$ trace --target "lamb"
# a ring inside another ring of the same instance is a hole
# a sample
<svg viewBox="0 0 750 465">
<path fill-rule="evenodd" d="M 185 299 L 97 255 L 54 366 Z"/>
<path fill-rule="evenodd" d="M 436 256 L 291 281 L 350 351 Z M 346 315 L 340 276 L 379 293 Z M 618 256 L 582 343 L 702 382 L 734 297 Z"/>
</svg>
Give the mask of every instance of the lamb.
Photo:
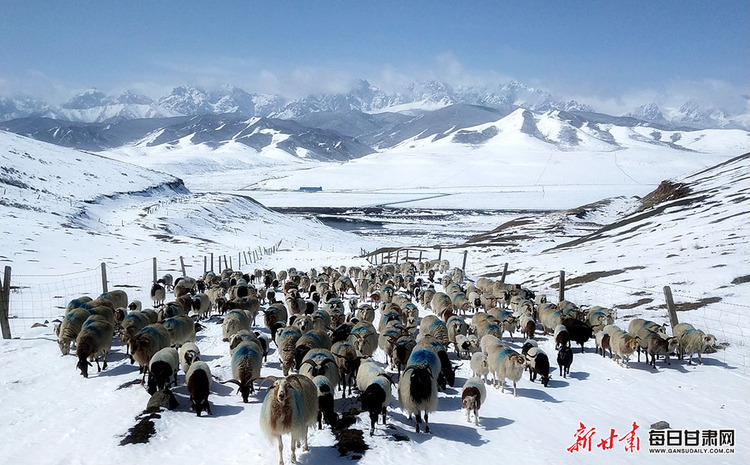
<svg viewBox="0 0 750 465">
<path fill-rule="evenodd" d="M 225 382 L 238 385 L 238 392 L 241 393 L 244 403 L 248 403 L 249 394 L 255 392 L 253 384 L 255 380 L 260 378 L 260 374 L 262 362 L 262 351 L 259 345 L 252 341 L 243 341 L 232 350 L 231 364 L 233 378 Z"/>
<path fill-rule="evenodd" d="M 474 424 L 478 426 L 479 410 L 487 395 L 484 383 L 479 377 L 470 377 L 465 383 L 462 389 L 461 398 L 462 404 L 466 410 L 466 418 L 468 422 L 471 422 L 471 413 L 474 412 Z"/>
<path fill-rule="evenodd" d="M 692 364 L 692 358 L 694 353 L 698 353 L 698 363 L 702 364 L 701 354 L 709 348 L 714 346 L 716 341 L 715 336 L 705 333 L 701 330 L 696 329 L 688 324 L 679 324 L 674 327 L 673 331 L 679 342 L 680 352 L 680 358 L 685 353 L 689 353 L 689 364 Z M 679 325 L 686 325 L 684 327 Z"/>
<path fill-rule="evenodd" d="M 476 352 L 471 356 L 470 366 L 474 377 L 481 378 L 484 383 L 486 384 L 489 372 L 489 368 L 487 360 L 487 356 L 481 352 Z"/>
<path fill-rule="evenodd" d="M 544 387 L 547 387 L 550 379 L 550 364 L 548 356 L 541 350 L 533 346 L 527 353 L 525 357 L 527 365 L 529 369 L 530 381 L 534 382 L 538 374 Z"/>
<path fill-rule="evenodd" d="M 143 383 L 151 359 L 156 352 L 170 345 L 170 335 L 164 326 L 160 322 L 146 326 L 136 333 L 130 341 L 131 364 L 137 361 L 143 374 Z"/>
<path fill-rule="evenodd" d="M 412 414 L 416 414 L 416 432 L 420 433 L 420 426 L 422 422 L 421 413 L 424 412 L 425 426 L 425 432 L 429 433 L 428 414 L 437 410 L 438 392 L 436 375 L 440 366 L 437 354 L 430 349 L 416 347 L 412 354 L 400 380 L 398 388 L 399 401 L 402 410 L 406 412 L 410 418 Z"/>
<path fill-rule="evenodd" d="M 186 382 L 188 391 L 190 395 L 191 405 L 191 410 L 196 411 L 197 416 L 201 417 L 201 412 L 205 410 L 208 414 L 212 414 L 208 400 L 212 378 L 210 369 L 207 363 L 201 361 L 197 361 L 191 364 L 186 376 Z"/>
<path fill-rule="evenodd" d="M 517 382 L 521 379 L 525 365 L 525 361 L 524 357 L 506 346 L 497 351 L 493 350 L 488 354 L 488 365 L 491 373 L 493 373 L 495 386 L 501 388 L 501 392 L 504 392 L 505 378 L 510 379 L 513 383 L 513 395 L 517 398 Z"/>
<path fill-rule="evenodd" d="M 195 324 L 191 317 L 183 315 L 179 315 L 167 319 L 162 322 L 163 325 L 169 334 L 171 343 L 174 346 L 180 347 L 185 342 L 195 342 Z"/>
<path fill-rule="evenodd" d="M 147 391 L 151 395 L 155 394 L 158 390 L 160 391 L 170 387 L 170 378 L 174 377 L 174 383 L 176 386 L 177 378 L 177 371 L 179 367 L 179 355 L 177 349 L 171 347 L 167 347 L 158 351 L 151 359 L 149 363 L 149 374 Z"/>
<path fill-rule="evenodd" d="M 101 317 L 92 315 L 86 319 L 76 339 L 76 354 L 78 358 L 77 368 L 81 370 L 81 375 L 88 379 L 88 367 L 92 365 L 90 360 L 96 360 L 98 372 L 107 368 L 107 363 L 106 358 L 111 349 L 114 329 L 113 325 L 108 321 Z M 100 367 L 99 360 L 100 354 L 103 359 L 103 366 Z"/>
<path fill-rule="evenodd" d="M 656 360 L 658 355 L 664 355 L 666 363 L 669 365 L 669 353 L 678 350 L 679 346 L 679 341 L 674 337 L 665 338 L 664 336 L 656 332 L 650 331 L 642 338 L 637 336 L 639 347 L 638 352 L 640 357 L 640 347 L 644 348 L 646 352 L 646 361 L 654 368 L 656 368 Z M 651 357 L 651 362 L 648 361 L 649 354 Z"/>
<path fill-rule="evenodd" d="M 314 382 L 305 376 L 299 375 L 290 375 L 285 378 L 276 380 L 269 389 L 261 407 L 260 422 L 261 429 L 269 440 L 278 439 L 279 464 L 284 465 L 282 434 L 291 433 L 291 461 L 296 463 L 296 447 L 299 441 L 304 438 L 304 450 L 308 450 L 307 433 L 309 427 L 317 422 L 318 402 L 317 389 Z"/>
<path fill-rule="evenodd" d="M 190 366 L 195 362 L 200 360 L 200 351 L 198 347 L 195 343 L 191 342 L 185 342 L 180 348 L 178 353 L 181 366 L 184 373 L 187 374 Z"/>
<path fill-rule="evenodd" d="M 71 343 L 75 342 L 79 333 L 83 325 L 90 315 L 86 309 L 80 308 L 73 308 L 65 316 L 63 320 L 59 325 L 55 327 L 55 331 L 58 337 L 58 344 L 61 351 L 62 355 L 67 355 L 70 353 Z"/>
<path fill-rule="evenodd" d="M 605 356 L 606 349 L 610 351 L 610 359 L 614 356 L 611 347 L 610 340 L 610 336 L 606 331 L 600 330 L 595 334 L 596 348 L 597 354 L 601 350 L 602 357 L 606 357 Z"/>
<path fill-rule="evenodd" d="M 558 351 L 557 360 L 561 376 L 565 378 L 569 375 L 569 371 L 573 360 L 573 350 L 568 346 L 562 346 Z"/>
</svg>

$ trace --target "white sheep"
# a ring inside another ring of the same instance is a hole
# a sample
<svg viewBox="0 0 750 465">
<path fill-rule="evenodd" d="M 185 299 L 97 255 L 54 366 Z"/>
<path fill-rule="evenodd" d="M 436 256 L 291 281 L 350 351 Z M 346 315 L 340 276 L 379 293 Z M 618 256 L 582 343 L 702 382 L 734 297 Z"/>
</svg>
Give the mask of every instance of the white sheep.
<svg viewBox="0 0 750 465">
<path fill-rule="evenodd" d="M 80 308 L 73 308 L 65 316 L 63 320 L 59 325 L 55 327 L 55 332 L 58 337 L 58 344 L 61 351 L 62 355 L 67 355 L 70 353 L 71 343 L 74 343 L 85 321 L 89 318 L 90 314 L 86 309 Z"/>
<path fill-rule="evenodd" d="M 465 383 L 462 389 L 461 398 L 462 404 L 466 410 L 466 418 L 468 422 L 471 422 L 471 413 L 474 412 L 474 424 L 478 427 L 479 409 L 484 402 L 487 396 L 485 385 L 481 379 L 477 377 L 470 377 Z"/>
<path fill-rule="evenodd" d="M 244 403 L 248 403 L 249 394 L 255 391 L 253 384 L 255 380 L 260 378 L 260 374 L 262 363 L 262 350 L 257 342 L 251 341 L 243 341 L 232 349 L 231 365 L 233 378 L 227 381 L 238 385 L 238 392 L 241 393 Z"/>
<path fill-rule="evenodd" d="M 692 364 L 692 357 L 694 353 L 698 353 L 698 363 L 702 364 L 701 354 L 709 348 L 714 346 L 716 341 L 715 336 L 705 333 L 701 330 L 696 329 L 686 323 L 676 324 L 672 331 L 679 341 L 680 353 L 681 358 L 685 352 L 689 354 L 689 364 Z"/>
<path fill-rule="evenodd" d="M 186 375 L 188 371 L 191 364 L 195 362 L 200 360 L 201 353 L 197 345 L 193 342 L 186 342 L 180 347 L 179 352 L 179 358 L 182 370 Z"/>
<path fill-rule="evenodd" d="M 487 360 L 487 356 L 481 352 L 476 352 L 471 356 L 470 366 L 474 377 L 481 378 L 486 384 L 489 372 L 489 368 Z"/>
<path fill-rule="evenodd" d="M 503 347 L 496 351 L 496 346 L 490 350 L 487 356 L 489 369 L 493 374 L 495 386 L 501 388 L 501 392 L 504 392 L 505 378 L 510 379 L 513 383 L 513 395 L 517 398 L 517 382 L 521 379 L 525 366 L 525 358 L 520 354 L 507 347 Z"/>
<path fill-rule="evenodd" d="M 186 315 L 179 315 L 164 320 L 162 323 L 164 327 L 170 335 L 171 344 L 178 347 L 187 342 L 194 342 L 196 337 L 194 320 Z"/>
<path fill-rule="evenodd" d="M 370 436 L 373 436 L 378 417 L 382 415 L 383 424 L 386 424 L 386 409 L 390 404 L 392 397 L 392 380 L 386 373 L 382 372 L 374 377 L 365 388 L 360 397 L 362 410 L 369 412 L 371 423 Z"/>
<path fill-rule="evenodd" d="M 300 375 L 290 375 L 285 378 L 276 380 L 269 389 L 263 402 L 259 419 L 261 429 L 269 441 L 278 440 L 279 464 L 284 465 L 282 434 L 291 433 L 290 445 L 292 462 L 296 462 L 296 448 L 300 440 L 304 439 L 304 450 L 309 450 L 307 434 L 309 427 L 315 424 L 317 420 L 318 404 L 317 388 L 310 378 Z"/>
<path fill-rule="evenodd" d="M 174 379 L 175 385 L 177 381 L 177 373 L 179 366 L 179 355 L 177 349 L 171 347 L 167 347 L 160 350 L 154 354 L 149 363 L 149 374 L 147 391 L 152 395 L 158 391 L 170 387 L 170 378 Z"/>
<path fill-rule="evenodd" d="M 244 329 L 250 330 L 250 319 L 247 313 L 241 310 L 232 310 L 227 313 L 222 324 L 222 341 L 228 342 L 230 337 L 236 333 Z"/>
</svg>

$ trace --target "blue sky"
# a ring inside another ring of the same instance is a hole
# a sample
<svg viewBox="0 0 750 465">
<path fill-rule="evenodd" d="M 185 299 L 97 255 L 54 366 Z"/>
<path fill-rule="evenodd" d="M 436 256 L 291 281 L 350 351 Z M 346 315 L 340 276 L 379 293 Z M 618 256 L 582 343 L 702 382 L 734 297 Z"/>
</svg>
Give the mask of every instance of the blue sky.
<svg viewBox="0 0 750 465">
<path fill-rule="evenodd" d="M 675 105 L 693 97 L 706 105 L 747 107 L 738 96 L 750 93 L 750 1 L 699 1 L 372 1 L 204 2 L 206 1 L 0 1 L 0 95 L 28 94 L 59 102 L 91 86 L 113 94 L 128 88 L 157 98 L 179 85 L 215 86 L 232 83 L 250 92 L 275 93 L 295 97 L 317 92 L 346 90 L 358 77 L 386 90 L 395 90 L 412 80 L 439 79 L 454 84 L 492 84 L 515 79 L 611 112 L 651 101 Z"/>
</svg>

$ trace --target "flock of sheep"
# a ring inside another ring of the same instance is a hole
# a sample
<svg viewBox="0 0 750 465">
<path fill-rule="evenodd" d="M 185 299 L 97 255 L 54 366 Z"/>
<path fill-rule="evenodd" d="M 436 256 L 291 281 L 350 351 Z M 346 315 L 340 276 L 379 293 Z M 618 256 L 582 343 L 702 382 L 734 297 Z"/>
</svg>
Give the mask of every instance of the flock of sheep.
<svg viewBox="0 0 750 465">
<path fill-rule="evenodd" d="M 473 373 L 460 390 L 467 420 L 479 424 L 479 410 L 487 396 L 486 385 L 490 382 L 503 393 L 508 379 L 516 396 L 516 387 L 526 369 L 533 383 L 538 375 L 546 388 L 552 370 L 549 357 L 537 346 L 536 337 L 547 335 L 554 337 L 560 374 L 567 377 L 573 358 L 572 340 L 582 346 L 594 338 L 597 353 L 607 353 L 626 368 L 633 353 L 646 352 L 646 361 L 655 368 L 659 356 L 669 363 L 670 353 L 689 354 L 689 363 L 715 344 L 715 338 L 687 324 L 676 325 L 669 337 L 665 326 L 641 319 L 631 320 L 627 332 L 614 325 L 616 311 L 598 306 L 585 311 L 568 300 L 554 304 L 520 286 L 484 278 L 468 283 L 461 269 L 451 269 L 446 260 L 373 266 L 312 269 L 308 273 L 292 269 L 278 271 L 258 270 L 248 274 L 237 271 L 207 272 L 199 279 L 166 275 L 154 283 L 150 293 L 155 309 L 143 309 L 140 301 L 129 302 L 125 291 L 115 290 L 95 298 L 81 297 L 69 301 L 66 314 L 55 330 L 62 355 L 68 355 L 74 343 L 78 369 L 85 378 L 94 360 L 99 371 L 107 368 L 107 357 L 117 334 L 134 364 L 138 361 L 143 383 L 150 394 L 167 391 L 177 383 L 178 370 L 183 371 L 193 411 L 211 413 L 209 398 L 214 378 L 195 341 L 199 321 L 218 316 L 231 359 L 232 378 L 222 382 L 236 384 L 244 402 L 263 385 L 271 382 L 263 402 L 258 423 L 268 438 L 277 440 L 282 465 L 283 434 L 291 434 L 291 459 L 296 461 L 296 448 L 303 444 L 307 451 L 307 430 L 316 423 L 334 426 L 339 419 L 334 407 L 334 395 L 351 396 L 356 386 L 363 411 L 369 413 L 371 436 L 380 417 L 384 423 L 395 383 L 401 410 L 416 419 L 415 430 L 429 432 L 429 414 L 437 409 L 440 391 L 454 385 L 456 367 L 451 359 L 468 359 Z M 261 372 L 273 345 L 278 355 L 284 377 L 262 376 Z M 524 342 L 520 353 L 510 346 L 518 333 Z M 385 353 L 385 367 L 372 356 L 377 350 Z M 164 302 L 171 293 L 175 299 Z"/>
</svg>

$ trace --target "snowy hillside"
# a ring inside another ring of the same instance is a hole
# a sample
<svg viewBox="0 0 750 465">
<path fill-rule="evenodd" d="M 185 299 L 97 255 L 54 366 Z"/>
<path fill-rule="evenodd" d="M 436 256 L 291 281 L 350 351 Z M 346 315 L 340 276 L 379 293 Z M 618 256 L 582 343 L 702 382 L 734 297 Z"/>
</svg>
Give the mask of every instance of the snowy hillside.
<svg viewBox="0 0 750 465">
<path fill-rule="evenodd" d="M 746 156 L 672 181 L 684 185 L 652 200 L 612 199 L 565 214 L 519 218 L 515 225 L 539 219 L 530 229 L 512 230 L 510 223 L 469 243 L 468 277 L 498 276 L 505 261 L 510 263 L 508 282 L 520 283 L 552 299 L 556 270 L 568 270 L 567 298 L 587 307 L 600 304 L 619 308 L 617 324 L 624 328 L 637 315 L 662 321 L 667 317 L 658 294 L 662 285 L 672 284 L 678 304 L 699 303 L 697 309 L 680 311 L 680 319 L 708 329 L 717 323 L 718 352 L 703 354 L 703 365 L 688 365 L 686 360 L 657 363 L 657 369 L 632 359 L 627 369 L 594 353 L 592 341 L 583 353 L 576 351 L 569 378 L 562 378 L 555 369 L 548 387 L 521 377 L 517 397 L 489 386 L 478 428 L 467 422 L 461 410 L 460 387 L 471 374 L 468 362 L 449 352 L 454 364 L 459 364 L 456 385 L 439 394 L 437 411 L 429 415 L 431 434 L 414 433 L 414 423 L 400 410 L 396 390 L 387 411 L 387 425 L 378 424 L 373 438 L 367 435 L 369 424 L 366 413 L 356 414 L 351 430 L 364 430 L 365 450 L 341 458 L 331 428 L 311 431 L 309 452 L 298 451 L 299 462 L 316 465 L 357 458 L 362 465 L 382 465 L 404 461 L 419 464 L 476 460 L 551 463 L 745 463 L 750 455 L 747 385 L 748 380 L 746 272 L 747 238 L 741 234 L 748 209 L 748 164 Z M 203 257 L 210 252 L 229 255 L 261 245 L 268 248 L 283 239 L 280 251 L 240 268 L 307 269 L 328 265 L 367 266 L 357 255 L 361 246 L 372 251 L 378 244 L 318 224 L 272 213 L 250 199 L 231 195 L 192 193 L 175 177 L 95 155 L 53 146 L 2 132 L 2 264 L 13 266 L 13 283 L 21 288 L 10 297 L 14 340 L 0 340 L 0 409 L 5 413 L 0 432 L 5 439 L 0 463 L 163 464 L 206 463 L 278 463 L 278 447 L 266 441 L 258 427 L 260 407 L 267 388 L 259 389 L 245 405 L 233 386 L 219 383 L 231 377 L 229 349 L 221 339 L 220 317 L 203 322 L 196 341 L 215 378 L 209 398 L 213 414 L 199 417 L 188 410 L 188 395 L 181 371 L 174 393 L 180 405 L 176 410 L 142 415 L 150 396 L 135 381 L 141 377 L 116 337 L 106 370 L 82 379 L 73 356 L 60 356 L 50 320 L 61 316 L 65 302 L 85 292 L 97 296 L 102 286 L 96 269 L 101 261 L 110 264 L 110 284 L 148 305 L 152 257 L 157 257 L 161 272 L 179 273 L 175 258 L 184 255 L 191 274 L 201 274 Z M 732 445 L 698 445 L 689 453 L 650 452 L 651 425 L 663 420 L 684 439 L 686 430 L 702 435 L 721 430 L 734 432 Z M 430 184 L 449 174 L 426 151 L 413 150 L 422 167 L 436 166 L 431 179 L 402 152 L 403 167 Z M 281 375 L 275 345 L 260 375 Z M 337 392 L 336 409 L 340 414 L 360 406 L 355 397 L 342 400 Z M 554 360 L 554 341 L 537 330 L 538 345 Z M 594 177 L 606 173 L 588 154 L 588 166 Z M 119 445 L 127 438 L 151 437 L 148 444 Z M 520 350 L 520 338 L 504 340 L 515 350 Z M 367 186 L 372 190 L 387 177 L 375 177 Z M 284 438 L 284 458 L 289 461 L 289 436 Z M 518 117 L 501 130 L 524 122 L 523 114 Z M 684 295 L 705 298 L 705 302 L 686 301 Z M 458 251 L 445 250 L 455 265 Z M 382 365 L 385 356 L 379 349 L 374 357 Z M 651 154 L 672 153 L 659 146 Z M 127 434 L 138 423 L 139 434 Z M 711 155 L 698 153 L 706 164 Z M 514 138 L 534 136 L 516 132 Z M 422 317 L 430 312 L 419 305 Z M 350 182 L 339 173 L 339 182 Z"/>
</svg>

